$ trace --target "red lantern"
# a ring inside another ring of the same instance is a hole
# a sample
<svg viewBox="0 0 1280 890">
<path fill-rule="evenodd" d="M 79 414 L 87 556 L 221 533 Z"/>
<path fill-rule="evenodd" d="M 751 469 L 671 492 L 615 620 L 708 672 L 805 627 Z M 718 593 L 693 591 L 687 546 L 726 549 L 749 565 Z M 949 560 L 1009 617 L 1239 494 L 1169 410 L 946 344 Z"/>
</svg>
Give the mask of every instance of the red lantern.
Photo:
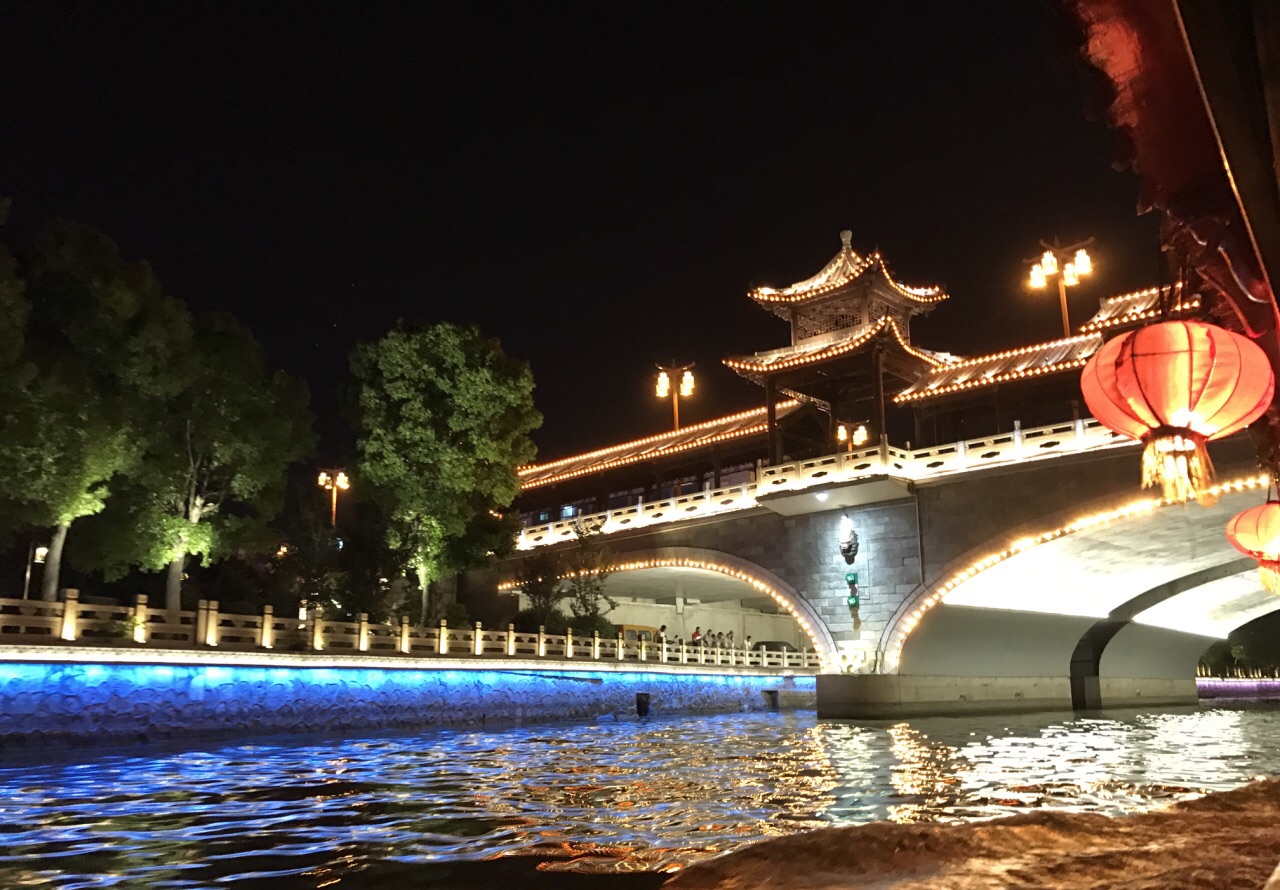
<svg viewBox="0 0 1280 890">
<path fill-rule="evenodd" d="M 1226 528 L 1227 538 L 1236 549 L 1258 561 L 1261 579 L 1265 588 L 1273 594 L 1280 595 L 1280 503 L 1272 502 L 1245 510 L 1228 521 Z"/>
<path fill-rule="evenodd" d="M 1185 501 L 1206 489 L 1212 483 L 1213 469 L 1204 443 L 1239 431 L 1261 416 L 1273 401 L 1274 375 L 1264 351 L 1249 339 L 1219 327 L 1195 321 L 1166 321 L 1139 329 L 1108 341 L 1085 365 L 1081 382 L 1084 398 L 1094 417 L 1111 430 L 1144 442 L 1143 487 L 1160 485 L 1167 500 Z"/>
</svg>

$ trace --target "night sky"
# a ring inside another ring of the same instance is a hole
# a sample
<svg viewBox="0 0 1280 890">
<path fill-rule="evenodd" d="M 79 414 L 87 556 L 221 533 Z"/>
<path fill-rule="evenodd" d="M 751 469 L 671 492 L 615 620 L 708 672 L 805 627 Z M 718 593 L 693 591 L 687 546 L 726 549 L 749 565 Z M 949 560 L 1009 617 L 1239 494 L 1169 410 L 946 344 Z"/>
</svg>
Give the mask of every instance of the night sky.
<svg viewBox="0 0 1280 890">
<path fill-rule="evenodd" d="M 254 331 L 275 363 L 308 379 L 320 422 L 322 464 L 347 459 L 338 406 L 351 344 L 383 334 L 397 319 L 473 321 L 532 365 L 545 426 L 535 436 L 545 458 L 667 429 L 670 409 L 651 393 L 654 362 L 698 362 L 699 393 L 681 412 L 689 422 L 761 404 L 763 393 L 719 365 L 725 355 L 786 345 L 789 329 L 744 296 L 752 284 L 784 285 L 815 273 L 839 248 L 838 231 L 851 228 L 856 250 L 881 249 L 900 281 L 946 285 L 953 298 L 912 330 L 918 345 L 963 353 L 1052 338 L 1060 332 L 1055 294 L 1029 292 L 1022 283 L 1039 238 L 1097 236 L 1095 277 L 1073 292 L 1074 321 L 1084 321 L 1100 297 L 1154 284 L 1158 269 L 1156 223 L 1133 215 L 1138 179 L 1110 169 L 1116 137 L 1085 114 L 1088 82 L 1050 3 L 972 0 L 759 4 L 432 4 L 124 3 L 67 5 L 10 1 L 0 31 L 0 192 L 15 200 L 7 239 L 21 242 L 50 216 L 92 223 L 154 265 L 166 289 L 197 309 L 229 309 Z"/>
</svg>

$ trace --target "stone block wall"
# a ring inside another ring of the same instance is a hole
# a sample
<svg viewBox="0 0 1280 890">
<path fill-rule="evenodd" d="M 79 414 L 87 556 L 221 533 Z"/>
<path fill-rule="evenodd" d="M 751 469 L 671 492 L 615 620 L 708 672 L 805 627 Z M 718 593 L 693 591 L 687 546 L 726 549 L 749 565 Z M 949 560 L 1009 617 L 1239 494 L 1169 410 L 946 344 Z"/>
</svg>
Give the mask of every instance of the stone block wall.
<svg viewBox="0 0 1280 890">
<path fill-rule="evenodd" d="M 258 655 L 256 664 L 193 664 L 0 661 L 0 748 L 98 744 L 128 744 L 196 737 L 236 737 L 289 733 L 589 720 L 604 717 L 636 717 L 636 693 L 650 694 L 650 716 L 763 710 L 773 707 L 813 707 L 814 677 L 615 670 L 546 670 L 530 666 L 508 669 L 418 669 L 334 666 L 298 667 L 285 657 L 274 667 L 270 655 Z"/>
</svg>

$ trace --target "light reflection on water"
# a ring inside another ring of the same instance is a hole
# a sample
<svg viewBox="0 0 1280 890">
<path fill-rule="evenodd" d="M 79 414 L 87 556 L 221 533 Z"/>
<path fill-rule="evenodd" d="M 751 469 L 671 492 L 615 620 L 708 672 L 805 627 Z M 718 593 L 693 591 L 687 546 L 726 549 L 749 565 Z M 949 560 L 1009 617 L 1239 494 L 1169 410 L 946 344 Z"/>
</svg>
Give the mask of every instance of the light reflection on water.
<svg viewBox="0 0 1280 890">
<path fill-rule="evenodd" d="M 262 743 L 0 768 L 0 887 L 68 887 L 321 887 L 338 878 L 347 889 L 411 885 L 445 863 L 515 855 L 553 858 L 552 869 L 614 871 L 667 869 L 759 839 L 833 823 L 979 819 L 1042 807 L 1119 814 L 1238 784 L 1259 774 L 1280 774 L 1280 751 L 1270 744 L 1280 729 L 1280 707 L 1257 707 L 1095 717 L 1052 715 L 914 720 L 898 723 L 817 723 L 811 713 L 735 715 L 468 732 L 460 731 L 299 743 Z"/>
</svg>

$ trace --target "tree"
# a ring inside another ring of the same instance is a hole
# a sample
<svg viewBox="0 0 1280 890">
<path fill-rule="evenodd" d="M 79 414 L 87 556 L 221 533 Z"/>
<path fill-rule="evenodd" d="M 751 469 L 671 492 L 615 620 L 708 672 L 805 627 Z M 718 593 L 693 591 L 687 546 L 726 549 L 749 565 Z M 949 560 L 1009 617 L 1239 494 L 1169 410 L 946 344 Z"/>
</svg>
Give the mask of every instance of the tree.
<svg viewBox="0 0 1280 890">
<path fill-rule="evenodd" d="M 605 542 L 599 525 L 588 526 L 579 518 L 574 521 L 572 526 L 578 545 L 565 556 L 565 566 L 568 571 L 566 583 L 571 612 L 582 630 L 597 628 L 605 614 L 618 604 L 605 593 L 605 584 L 610 574 L 613 561 L 612 551 Z"/>
<path fill-rule="evenodd" d="M 546 625 L 552 613 L 556 611 L 558 603 L 568 595 L 563 587 L 561 577 L 563 566 L 557 552 L 545 548 L 536 551 L 523 559 L 517 572 L 515 585 L 530 601 L 529 613 L 538 625 Z"/>
<path fill-rule="evenodd" d="M 513 519 L 499 515 L 520 490 L 516 467 L 531 460 L 536 450 L 528 434 L 542 423 L 532 399 L 533 379 L 526 363 L 507 357 L 496 340 L 484 338 L 476 327 L 441 323 L 420 329 L 401 323 L 378 342 L 358 345 L 350 360 L 356 383 L 353 408 L 358 432 L 358 471 L 388 515 L 388 546 L 405 554 L 407 568 L 416 573 L 422 592 L 421 621 L 429 621 L 441 605 L 430 600 L 431 583 L 449 573 L 473 566 L 489 551 L 508 544 Z"/>
<path fill-rule="evenodd" d="M 155 409 L 183 386 L 190 339 L 189 317 L 181 303 L 164 295 L 148 264 L 124 260 L 114 242 L 89 227 L 59 222 L 42 233 L 17 264 L 30 310 L 20 340 L 9 334 L 0 352 L 21 351 L 1 369 L 7 398 L 0 434 L 6 444 L 0 459 L 0 477 L 9 496 L 21 504 L 29 523 L 52 528 L 41 593 L 43 600 L 55 599 L 59 583 L 62 552 L 73 521 L 102 511 L 112 479 L 137 463 L 141 431 L 148 428 Z M 23 312 L 0 306 L 7 320 Z"/>
<path fill-rule="evenodd" d="M 254 529 L 274 516 L 282 502 L 288 465 L 310 453 L 314 443 L 308 394 L 304 383 L 281 372 L 268 373 L 259 344 L 229 316 L 215 315 L 198 319 L 194 340 L 194 368 L 183 391 L 166 402 L 145 439 L 145 449 L 136 466 L 128 471 L 128 480 L 121 497 L 129 516 L 104 568 L 110 576 L 135 565 L 149 570 L 166 569 L 165 608 L 181 608 L 181 583 L 188 556 L 201 556 L 206 563 L 234 550 Z"/>
</svg>

